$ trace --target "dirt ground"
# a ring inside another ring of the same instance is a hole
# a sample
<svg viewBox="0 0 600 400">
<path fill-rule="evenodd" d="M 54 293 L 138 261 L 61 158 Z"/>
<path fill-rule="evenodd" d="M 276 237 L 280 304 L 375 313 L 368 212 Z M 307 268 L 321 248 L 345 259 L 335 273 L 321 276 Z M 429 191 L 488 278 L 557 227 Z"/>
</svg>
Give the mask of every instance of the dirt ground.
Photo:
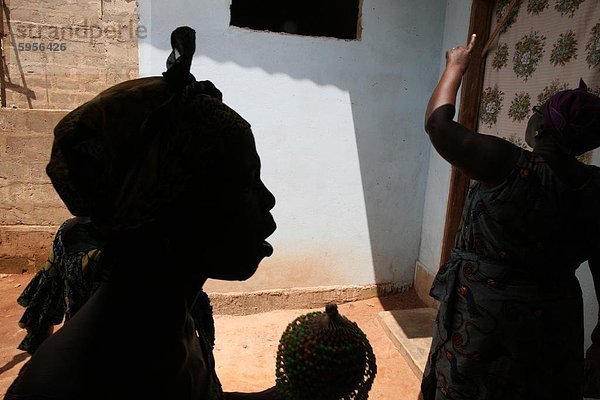
<svg viewBox="0 0 600 400">
<path fill-rule="evenodd" d="M 215 315 L 216 337 L 215 355 L 218 375 L 225 391 L 248 391 L 261 390 L 273 385 L 275 378 L 275 358 L 279 339 L 288 323 L 298 316 L 312 310 L 282 310 L 246 316 Z M 399 295 L 381 299 L 374 299 L 339 305 L 339 312 L 357 323 L 369 338 L 377 359 L 378 371 L 369 399 L 376 400 L 417 400 L 419 381 L 384 332 L 377 318 L 377 313 L 382 310 L 418 308 L 423 306 L 413 290 Z M 26 353 L 19 351 L 16 347 L 24 335 L 24 331 L 18 327 L 17 322 L 23 310 L 14 301 L 33 276 L 32 275 L 10 275 L 0 277 L 0 396 L 2 396 L 28 357 Z"/>
</svg>

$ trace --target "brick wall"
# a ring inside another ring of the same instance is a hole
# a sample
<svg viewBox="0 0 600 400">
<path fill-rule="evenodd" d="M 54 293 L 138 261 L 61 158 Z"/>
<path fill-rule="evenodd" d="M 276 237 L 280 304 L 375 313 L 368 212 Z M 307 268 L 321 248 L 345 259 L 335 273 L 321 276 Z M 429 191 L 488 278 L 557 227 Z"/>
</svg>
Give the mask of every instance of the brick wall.
<svg viewBox="0 0 600 400">
<path fill-rule="evenodd" d="M 45 168 L 50 155 L 54 126 L 68 111 L 93 97 L 99 92 L 115 84 L 138 76 L 138 57 L 137 42 L 139 34 L 145 34 L 138 27 L 135 0 L 6 0 L 4 23 L 4 53 L 7 67 L 5 73 L 7 108 L 0 108 L 0 273 L 19 273 L 36 270 L 42 266 L 48 255 L 56 229 L 70 215 L 47 178 Z"/>
<path fill-rule="evenodd" d="M 0 108 L 0 273 L 18 273 L 39 268 L 46 259 L 57 227 L 71 216 L 54 190 L 45 172 L 45 167 L 49 159 L 53 136 L 53 128 L 67 112 L 55 110 L 24 110 Z"/>
<path fill-rule="evenodd" d="M 102 90 L 119 82 L 138 77 L 138 57 L 137 42 L 138 34 L 144 35 L 143 27 L 138 27 L 136 2 L 132 0 L 90 0 L 84 1 L 62 0 L 7 0 L 4 22 L 4 30 L 7 36 L 4 42 L 5 59 L 8 67 L 5 74 L 7 98 L 7 106 L 31 109 L 71 109 L 88 100 Z"/>
</svg>

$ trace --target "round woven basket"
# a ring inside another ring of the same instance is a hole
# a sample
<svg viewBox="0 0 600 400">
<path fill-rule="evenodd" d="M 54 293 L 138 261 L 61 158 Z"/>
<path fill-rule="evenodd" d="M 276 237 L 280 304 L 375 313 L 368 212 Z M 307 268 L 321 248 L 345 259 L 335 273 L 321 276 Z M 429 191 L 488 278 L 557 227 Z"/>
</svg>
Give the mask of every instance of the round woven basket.
<svg viewBox="0 0 600 400">
<path fill-rule="evenodd" d="M 364 332 L 353 322 L 339 314 L 335 304 L 328 304 L 325 312 L 312 312 L 299 317 L 288 325 L 281 338 L 278 349 L 276 367 L 276 385 L 283 399 L 288 400 L 362 400 L 367 398 L 376 374 L 376 360 L 371 346 Z"/>
</svg>

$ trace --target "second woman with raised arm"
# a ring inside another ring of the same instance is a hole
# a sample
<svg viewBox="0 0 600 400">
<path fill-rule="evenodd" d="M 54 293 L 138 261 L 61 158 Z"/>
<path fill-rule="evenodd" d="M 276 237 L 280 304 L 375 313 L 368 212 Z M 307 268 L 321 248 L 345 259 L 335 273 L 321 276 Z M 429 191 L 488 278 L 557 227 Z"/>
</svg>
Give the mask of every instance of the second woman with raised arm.
<svg viewBox="0 0 600 400">
<path fill-rule="evenodd" d="M 453 121 L 457 93 L 476 41 L 473 35 L 468 46 L 459 46 L 448 51 L 446 68 L 430 99 L 425 118 L 425 127 L 433 145 L 440 155 L 475 181 L 469 191 L 451 260 L 441 267 L 435 279 L 431 294 L 440 304 L 432 345 L 422 384 L 422 395 L 425 400 L 456 399 L 490 399 L 509 400 L 544 399 L 581 400 L 583 390 L 595 397 L 600 394 L 600 327 L 595 330 L 586 358 L 585 383 L 584 378 L 582 293 L 574 272 L 583 262 L 588 261 L 596 283 L 596 294 L 600 294 L 600 168 L 579 163 L 576 156 L 600 146 L 600 98 L 588 92 L 583 82 L 578 89 L 559 92 L 533 113 L 527 125 L 526 140 L 534 151 L 527 151 L 497 137 L 476 133 Z"/>
</svg>

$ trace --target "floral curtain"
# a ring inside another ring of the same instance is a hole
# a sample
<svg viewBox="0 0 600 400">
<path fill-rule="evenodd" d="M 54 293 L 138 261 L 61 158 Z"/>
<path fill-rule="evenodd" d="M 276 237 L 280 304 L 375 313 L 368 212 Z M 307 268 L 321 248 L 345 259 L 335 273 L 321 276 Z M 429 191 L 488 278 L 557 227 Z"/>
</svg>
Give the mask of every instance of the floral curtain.
<svg viewBox="0 0 600 400">
<path fill-rule="evenodd" d="M 525 148 L 524 133 L 533 106 L 542 104 L 557 91 L 578 86 L 579 79 L 583 78 L 591 91 L 600 95 L 600 0 L 520 0 L 511 12 L 495 43 L 488 52 L 479 117 L 479 132 L 497 135 Z M 508 10 L 510 0 L 500 0 L 496 2 L 495 19 L 492 30 Z M 587 154 L 581 158 L 589 162 L 591 155 Z"/>
</svg>

